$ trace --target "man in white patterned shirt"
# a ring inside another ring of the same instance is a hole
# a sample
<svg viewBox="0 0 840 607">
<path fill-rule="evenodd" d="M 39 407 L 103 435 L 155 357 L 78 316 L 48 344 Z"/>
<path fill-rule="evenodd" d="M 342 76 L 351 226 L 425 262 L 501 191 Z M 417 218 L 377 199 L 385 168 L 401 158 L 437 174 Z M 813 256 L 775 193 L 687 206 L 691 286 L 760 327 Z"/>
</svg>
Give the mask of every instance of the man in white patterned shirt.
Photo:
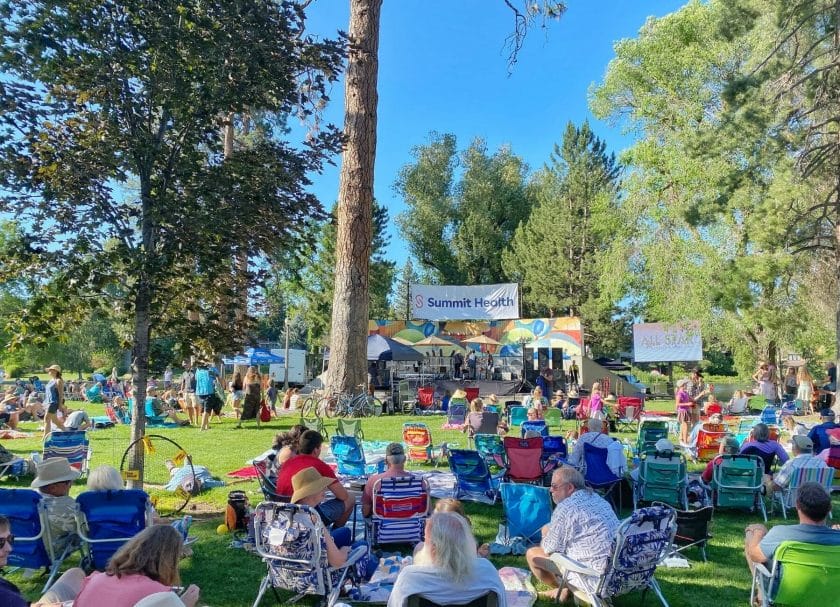
<svg viewBox="0 0 840 607">
<path fill-rule="evenodd" d="M 550 598 L 556 598 L 557 581 L 553 574 L 535 565 L 535 559 L 548 557 L 554 553 L 560 553 L 600 572 L 604 571 L 611 555 L 619 522 L 608 502 L 585 486 L 584 479 L 580 472 L 570 466 L 564 466 L 554 471 L 550 489 L 553 500 L 557 503 L 550 522 L 543 527 L 541 545 L 529 549 L 526 553 L 526 559 L 532 572 L 539 580 L 555 589 L 545 594 Z M 572 586 L 581 587 L 584 582 L 577 574 L 569 573 L 567 580 Z M 564 589 L 560 597 L 564 601 L 569 598 L 568 589 Z"/>
</svg>

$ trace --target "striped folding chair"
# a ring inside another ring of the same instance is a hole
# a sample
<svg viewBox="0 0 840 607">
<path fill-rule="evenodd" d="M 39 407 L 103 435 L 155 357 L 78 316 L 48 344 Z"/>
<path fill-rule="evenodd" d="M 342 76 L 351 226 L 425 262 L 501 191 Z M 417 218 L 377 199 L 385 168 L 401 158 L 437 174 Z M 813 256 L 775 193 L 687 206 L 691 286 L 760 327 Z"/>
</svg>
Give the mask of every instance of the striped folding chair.
<svg viewBox="0 0 840 607">
<path fill-rule="evenodd" d="M 57 457 L 67 458 L 71 466 L 79 471 L 84 475 L 88 472 L 90 460 L 92 455 L 86 431 L 57 431 L 50 433 L 45 437 L 42 456 L 44 460 Z"/>
<path fill-rule="evenodd" d="M 784 518 L 787 518 L 786 510 L 789 508 L 795 509 L 799 487 L 806 482 L 815 482 L 826 488 L 829 493 L 831 492 L 835 471 L 834 468 L 826 466 L 827 467 L 802 467 L 794 468 L 791 474 L 787 487 L 782 491 L 775 491 L 771 499 L 771 515 L 774 508 L 774 504 L 778 501 Z"/>
<path fill-rule="evenodd" d="M 379 479 L 373 487 L 372 500 L 373 510 L 369 525 L 369 536 L 372 545 L 391 543 L 407 543 L 416 544 L 424 539 L 424 527 L 430 508 L 430 498 L 428 486 L 424 478 L 412 475 L 398 477 L 388 477 Z"/>
</svg>

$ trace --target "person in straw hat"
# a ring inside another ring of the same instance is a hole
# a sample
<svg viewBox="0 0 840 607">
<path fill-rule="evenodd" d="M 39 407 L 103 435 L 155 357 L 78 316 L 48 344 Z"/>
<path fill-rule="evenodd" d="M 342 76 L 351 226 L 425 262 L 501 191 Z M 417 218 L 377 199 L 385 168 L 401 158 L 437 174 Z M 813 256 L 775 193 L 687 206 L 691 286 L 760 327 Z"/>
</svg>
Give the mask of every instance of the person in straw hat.
<svg viewBox="0 0 840 607">
<path fill-rule="evenodd" d="M 364 541 L 352 542 L 352 535 L 349 528 L 343 527 L 333 529 L 331 533 L 324 533 L 326 529 L 320 516 L 311 517 L 306 513 L 301 512 L 294 516 L 305 518 L 300 521 L 306 523 L 311 521 L 317 525 L 326 542 L 328 563 L 333 567 L 340 567 L 345 564 L 351 551 L 359 547 L 368 548 L 367 556 L 363 557 L 361 570 L 365 579 L 369 579 L 375 571 L 378 565 L 378 560 L 371 555 L 368 546 Z M 307 467 L 296 473 L 291 480 L 294 491 L 291 498 L 291 503 L 307 506 L 314 510 L 324 500 L 326 489 L 336 480 L 330 477 L 322 476 L 315 467 Z"/>
<path fill-rule="evenodd" d="M 61 554 L 68 545 L 76 540 L 75 505 L 75 500 L 69 496 L 71 486 L 80 475 L 79 471 L 72 468 L 66 458 L 57 457 L 48 459 L 37 466 L 37 474 L 30 486 L 42 496 L 47 513 L 52 547 L 57 554 Z"/>
<path fill-rule="evenodd" d="M 62 368 L 58 365 L 51 365 L 45 369 L 49 374 L 51 378 L 45 389 L 44 406 L 47 412 L 44 419 L 44 438 L 50 433 L 53 425 L 62 431 L 66 429 L 58 416 L 58 410 L 64 410 L 64 386 L 62 376 Z"/>
</svg>

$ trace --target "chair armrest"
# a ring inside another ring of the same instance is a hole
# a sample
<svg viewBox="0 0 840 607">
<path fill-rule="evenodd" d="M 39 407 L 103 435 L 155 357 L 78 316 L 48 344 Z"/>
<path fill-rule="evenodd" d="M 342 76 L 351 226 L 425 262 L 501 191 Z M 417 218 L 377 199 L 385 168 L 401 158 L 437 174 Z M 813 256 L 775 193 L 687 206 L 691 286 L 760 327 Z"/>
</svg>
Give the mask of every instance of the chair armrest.
<svg viewBox="0 0 840 607">
<path fill-rule="evenodd" d="M 766 578 L 770 578 L 772 575 L 771 571 L 767 569 L 763 563 L 754 563 L 754 575 L 760 575 Z"/>
<path fill-rule="evenodd" d="M 595 570 L 569 557 L 559 553 L 552 553 L 550 559 L 563 571 L 570 571 L 578 573 L 582 575 L 598 578 L 602 575 Z"/>
<path fill-rule="evenodd" d="M 340 568 L 347 567 L 353 565 L 362 558 L 368 553 L 368 546 L 358 546 L 351 551 L 348 555 L 347 560 Z"/>
</svg>

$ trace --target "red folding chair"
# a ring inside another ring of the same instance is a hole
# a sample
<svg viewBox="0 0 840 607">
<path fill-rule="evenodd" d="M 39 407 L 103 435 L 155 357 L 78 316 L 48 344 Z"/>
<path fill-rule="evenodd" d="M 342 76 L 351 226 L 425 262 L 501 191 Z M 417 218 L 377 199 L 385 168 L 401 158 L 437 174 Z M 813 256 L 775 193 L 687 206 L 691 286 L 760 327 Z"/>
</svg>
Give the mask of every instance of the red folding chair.
<svg viewBox="0 0 840 607">
<path fill-rule="evenodd" d="M 728 434 L 727 427 L 723 424 L 717 424 L 705 423 L 698 432 L 696 449 L 697 455 L 697 459 L 703 461 L 708 461 L 714 458 L 719 452 L 720 444 Z"/>
<path fill-rule="evenodd" d="M 542 463 L 543 437 L 521 438 L 506 436 L 503 442 L 504 449 L 506 454 L 507 464 L 506 480 L 517 482 L 542 483 L 543 471 Z"/>
<path fill-rule="evenodd" d="M 418 388 L 418 397 L 416 406 L 422 409 L 431 409 L 434 405 L 434 399 L 435 389 L 432 385 L 427 387 L 422 387 Z"/>
<path fill-rule="evenodd" d="M 468 403 L 471 403 L 474 399 L 479 397 L 480 388 L 476 387 L 466 387 L 464 389 Z"/>
</svg>

